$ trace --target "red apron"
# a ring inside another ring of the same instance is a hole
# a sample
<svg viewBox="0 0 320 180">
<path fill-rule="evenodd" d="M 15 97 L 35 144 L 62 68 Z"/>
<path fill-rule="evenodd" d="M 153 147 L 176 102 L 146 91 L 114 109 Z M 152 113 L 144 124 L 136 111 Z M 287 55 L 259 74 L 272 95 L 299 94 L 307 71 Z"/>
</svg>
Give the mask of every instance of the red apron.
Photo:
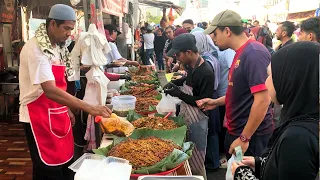
<svg viewBox="0 0 320 180">
<path fill-rule="evenodd" d="M 73 137 L 71 124 L 70 119 L 68 113 L 68 107 L 59 104 L 47 98 L 43 92 L 40 97 L 27 105 L 29 113 L 31 126 L 36 144 L 38 149 L 39 155 L 44 164 L 50 166 L 54 166 L 61 165 L 69 161 L 73 158 L 74 152 Z M 52 71 L 55 78 L 56 86 L 62 90 L 66 91 L 66 82 L 64 74 L 65 70 L 65 66 L 57 65 L 52 65 Z"/>
</svg>

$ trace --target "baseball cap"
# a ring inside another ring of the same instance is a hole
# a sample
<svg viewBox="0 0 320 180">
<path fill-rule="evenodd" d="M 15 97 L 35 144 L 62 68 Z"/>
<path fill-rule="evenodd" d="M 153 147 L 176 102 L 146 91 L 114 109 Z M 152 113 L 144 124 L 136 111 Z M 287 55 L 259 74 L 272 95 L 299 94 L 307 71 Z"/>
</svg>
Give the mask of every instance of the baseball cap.
<svg viewBox="0 0 320 180">
<path fill-rule="evenodd" d="M 172 47 L 167 54 L 167 56 L 171 57 L 181 51 L 185 51 L 193 49 L 197 49 L 196 44 L 196 40 L 194 35 L 189 33 L 180 34 L 180 35 L 176 37 L 175 38 L 172 42 Z"/>
<path fill-rule="evenodd" d="M 234 11 L 230 10 L 226 10 L 221 12 L 215 16 L 212 22 L 203 33 L 205 34 L 209 34 L 216 30 L 217 27 L 222 26 L 237 26 L 242 27 L 242 20 L 240 15 Z"/>
<path fill-rule="evenodd" d="M 55 5 L 51 7 L 48 18 L 60 20 L 65 20 L 76 21 L 77 19 L 75 11 L 73 8 L 67 5 L 63 4 L 55 4 Z"/>
<path fill-rule="evenodd" d="M 117 29 L 114 25 L 110 24 L 108 24 L 104 26 L 105 29 L 109 31 L 110 34 L 112 34 L 112 31 L 116 31 L 117 33 L 118 36 L 119 34 L 120 36 L 121 32 L 117 30 Z"/>
</svg>

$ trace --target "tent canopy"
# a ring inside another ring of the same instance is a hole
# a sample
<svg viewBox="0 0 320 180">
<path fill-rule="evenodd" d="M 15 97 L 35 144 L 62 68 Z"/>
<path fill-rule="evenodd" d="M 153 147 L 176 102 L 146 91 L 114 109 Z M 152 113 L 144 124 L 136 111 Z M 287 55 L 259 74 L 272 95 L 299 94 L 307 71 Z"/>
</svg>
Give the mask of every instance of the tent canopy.
<svg viewBox="0 0 320 180">
<path fill-rule="evenodd" d="M 179 6 L 176 5 L 170 1 L 165 1 L 149 0 L 139 0 L 139 3 L 142 4 L 155 7 L 162 8 L 160 9 L 167 8 L 172 8 L 180 15 L 182 14 L 183 8 Z"/>
</svg>

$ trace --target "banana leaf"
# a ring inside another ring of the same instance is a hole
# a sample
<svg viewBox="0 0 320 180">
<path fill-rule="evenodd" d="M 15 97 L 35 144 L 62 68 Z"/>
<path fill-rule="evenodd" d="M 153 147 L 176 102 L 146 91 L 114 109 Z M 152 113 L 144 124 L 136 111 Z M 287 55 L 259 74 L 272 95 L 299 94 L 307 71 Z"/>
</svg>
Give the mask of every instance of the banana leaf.
<svg viewBox="0 0 320 180">
<path fill-rule="evenodd" d="M 151 112 L 155 111 L 156 110 L 156 106 L 152 105 L 149 105 L 148 111 L 149 110 Z"/>
<path fill-rule="evenodd" d="M 143 115 L 142 117 L 139 113 L 138 115 L 134 110 L 129 110 L 129 112 L 127 116 L 127 120 L 130 122 L 131 122 L 140 118 L 143 117 Z M 168 119 L 173 120 L 177 125 L 179 127 L 186 125 L 183 117 L 179 116 L 177 117 L 168 117 Z M 165 115 L 160 114 L 156 113 L 155 116 L 164 117 Z"/>
<path fill-rule="evenodd" d="M 191 142 L 184 142 L 185 137 L 187 128 L 185 125 L 181 127 L 176 129 L 170 130 L 159 130 L 141 129 L 135 130 L 129 138 L 136 139 L 142 138 L 151 137 L 151 136 L 173 141 L 176 144 L 183 148 L 182 150 L 174 149 L 172 153 L 162 160 L 154 165 L 148 167 L 144 167 L 133 172 L 135 174 L 153 174 L 169 170 L 177 166 L 185 161 L 190 158 L 192 154 L 192 150 L 194 149 L 194 144 Z M 93 152 L 100 155 L 106 155 L 113 147 L 121 142 L 127 138 L 123 138 L 118 137 L 114 139 L 113 144 L 109 146 L 104 148 L 94 149 Z"/>
<path fill-rule="evenodd" d="M 158 95 L 154 96 L 154 98 L 160 101 L 162 98 L 162 96 L 160 92 Z"/>
</svg>

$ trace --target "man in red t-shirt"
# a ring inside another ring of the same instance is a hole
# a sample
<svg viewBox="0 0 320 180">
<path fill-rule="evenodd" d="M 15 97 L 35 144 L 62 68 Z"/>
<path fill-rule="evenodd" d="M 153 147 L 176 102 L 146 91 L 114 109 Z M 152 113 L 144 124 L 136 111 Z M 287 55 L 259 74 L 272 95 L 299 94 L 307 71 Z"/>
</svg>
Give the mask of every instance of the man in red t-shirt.
<svg viewBox="0 0 320 180">
<path fill-rule="evenodd" d="M 217 106 L 226 105 L 226 125 L 228 130 L 225 141 L 225 148 L 229 155 L 234 153 L 234 147 L 241 146 L 242 150 L 245 155 L 259 156 L 265 147 L 274 127 L 272 117 L 270 104 L 271 102 L 265 85 L 265 81 L 267 77 L 267 67 L 270 63 L 271 58 L 270 54 L 263 44 L 248 38 L 245 34 L 240 15 L 231 10 L 227 10 L 220 13 L 213 19 L 213 23 L 203 32 L 206 34 L 214 34 L 213 39 L 214 43 L 218 46 L 221 51 L 230 48 L 237 51 L 230 69 L 228 77 L 229 82 L 226 95 L 218 99 L 204 99 L 197 102 L 198 106 L 207 110 L 216 108 Z"/>
</svg>

